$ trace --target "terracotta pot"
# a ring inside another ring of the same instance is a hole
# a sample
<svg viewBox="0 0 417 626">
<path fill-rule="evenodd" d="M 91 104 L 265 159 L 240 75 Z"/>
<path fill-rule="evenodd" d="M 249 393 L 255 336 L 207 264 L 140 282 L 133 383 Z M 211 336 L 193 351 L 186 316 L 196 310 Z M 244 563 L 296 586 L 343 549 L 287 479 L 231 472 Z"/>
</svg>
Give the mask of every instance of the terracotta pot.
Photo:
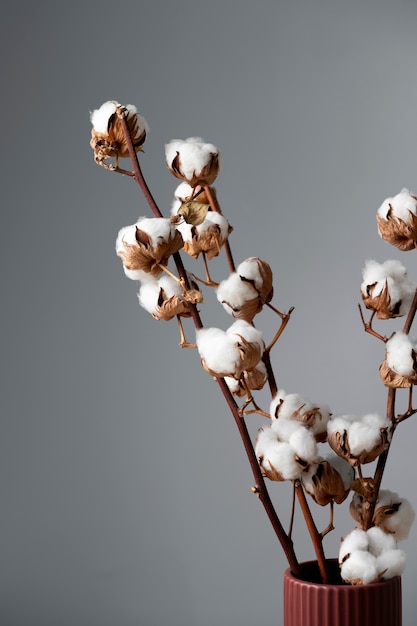
<svg viewBox="0 0 417 626">
<path fill-rule="evenodd" d="M 332 584 L 321 584 L 317 562 L 313 561 L 300 564 L 302 574 L 302 578 L 295 578 L 289 569 L 284 572 L 284 626 L 402 626 L 402 616 L 401 578 L 399 576 L 383 582 L 368 585 L 354 586 L 344 584 L 340 578 L 337 560 L 328 560 Z"/>
</svg>

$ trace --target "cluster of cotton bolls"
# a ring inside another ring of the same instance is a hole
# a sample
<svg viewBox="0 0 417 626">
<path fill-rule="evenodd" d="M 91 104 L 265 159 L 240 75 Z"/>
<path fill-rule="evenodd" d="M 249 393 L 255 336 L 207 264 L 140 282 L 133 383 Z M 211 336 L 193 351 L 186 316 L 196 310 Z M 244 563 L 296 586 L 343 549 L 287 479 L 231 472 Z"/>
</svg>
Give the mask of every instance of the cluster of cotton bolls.
<svg viewBox="0 0 417 626">
<path fill-rule="evenodd" d="M 368 260 L 365 265 L 363 272 L 363 281 L 361 287 L 361 294 L 366 308 L 370 309 L 375 311 L 379 319 L 387 319 L 405 315 L 409 309 L 417 286 L 408 280 L 406 268 L 397 260 L 388 260 L 381 264 L 373 260 Z"/>
<path fill-rule="evenodd" d="M 201 252 L 204 252 L 209 260 L 219 254 L 221 247 L 228 237 L 232 229 L 227 220 L 223 215 L 207 206 L 207 211 L 203 220 L 199 223 L 195 224 L 185 219 L 180 220 L 176 223 L 176 227 L 183 237 L 184 245 L 184 251 L 194 258 L 198 258 Z M 175 191 L 175 196 L 171 206 L 171 215 L 176 216 L 184 203 L 190 202 L 195 188 L 191 187 L 188 183 L 184 182 L 179 185 Z M 209 205 L 209 200 L 201 188 L 197 187 L 201 191 L 196 197 L 196 201 L 205 204 Z"/>
<path fill-rule="evenodd" d="M 251 371 L 257 367 L 262 357 L 264 349 L 264 344 L 261 331 L 243 320 L 238 320 L 225 331 L 215 327 L 203 328 L 196 331 L 196 344 L 204 369 L 215 378 L 232 377 L 239 380 L 245 371 Z"/>
<path fill-rule="evenodd" d="M 389 420 L 376 414 L 368 414 L 360 418 L 352 415 L 348 415 L 332 418 L 329 422 L 327 428 L 329 445 L 338 455 L 345 459 L 354 466 L 369 463 L 376 459 L 386 447 L 391 435 L 391 424 Z"/>
<path fill-rule="evenodd" d="M 387 490 L 380 490 L 375 508 L 372 527 L 366 531 L 359 528 L 355 529 L 345 537 L 341 545 L 339 553 L 339 562 L 341 566 L 341 575 L 344 580 L 352 584 L 365 584 L 375 582 L 382 579 L 388 579 L 402 574 L 405 566 L 406 556 L 404 552 L 397 548 L 397 543 L 407 538 L 415 516 L 414 511 L 409 501 L 404 498 L 400 498 L 397 493 Z M 359 494 L 355 494 L 350 509 L 353 517 L 361 524 L 363 511 L 362 512 L 363 499 Z"/>
<path fill-rule="evenodd" d="M 280 390 L 271 401 L 270 406 L 270 414 L 272 420 L 294 420 L 302 423 L 312 431 L 317 441 L 322 442 L 327 440 L 327 425 L 331 417 L 330 408 L 325 404 L 313 403 L 297 393 L 286 394 L 285 390 Z"/>
<path fill-rule="evenodd" d="M 313 432 L 300 422 L 286 419 L 273 420 L 270 426 L 259 430 L 255 448 L 255 452 L 262 471 L 271 480 L 280 481 L 301 479 L 302 473 L 308 471 L 311 464 L 318 461 L 318 446 Z"/>
<path fill-rule="evenodd" d="M 264 474 L 270 479 L 279 481 L 301 479 L 303 475 L 309 473 L 311 468 L 316 468 L 322 459 L 318 453 L 318 442 L 325 440 L 326 427 L 330 417 L 330 412 L 327 405 L 314 404 L 304 398 L 299 394 L 288 394 L 282 389 L 271 402 L 270 407 L 271 424 L 267 427 L 260 429 L 256 442 L 255 451 Z"/>
<path fill-rule="evenodd" d="M 339 562 L 342 579 L 351 584 L 368 584 L 401 575 L 405 567 L 406 556 L 403 550 L 398 549 L 394 536 L 385 532 L 379 526 L 374 526 L 366 530 L 356 528 L 347 535 L 341 545 L 339 552 Z"/>
</svg>

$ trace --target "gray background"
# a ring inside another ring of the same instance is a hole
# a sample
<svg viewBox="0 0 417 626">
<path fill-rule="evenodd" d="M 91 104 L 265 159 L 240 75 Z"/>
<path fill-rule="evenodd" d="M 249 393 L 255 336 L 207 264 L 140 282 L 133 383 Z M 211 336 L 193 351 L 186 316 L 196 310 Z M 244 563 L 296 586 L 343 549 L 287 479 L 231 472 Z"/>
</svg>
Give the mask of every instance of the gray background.
<svg viewBox="0 0 417 626">
<path fill-rule="evenodd" d="M 237 262 L 255 254 L 269 261 L 275 273 L 276 306 L 284 310 L 295 305 L 294 317 L 273 356 L 281 387 L 330 404 L 334 413 L 384 412 L 386 394 L 377 374 L 384 346 L 363 332 L 357 310 L 362 267 L 366 258 L 400 258 L 417 281 L 417 260 L 386 245 L 377 234 L 374 214 L 382 201 L 405 186 L 417 191 L 416 150 L 416 44 L 417 6 L 415 1 L 172 1 L 133 2 L 2 2 L 1 39 L 2 52 L 2 233 L 2 374 L 0 622 L 2 626 L 236 626 L 282 624 L 281 583 L 286 563 L 262 509 L 250 491 L 252 479 L 235 426 L 214 383 L 200 368 L 195 351 L 179 350 L 176 323 L 156 322 L 137 305 L 136 284 L 125 278 L 113 248 L 118 229 L 148 212 L 134 183 L 95 166 L 89 144 L 89 112 L 109 98 L 137 105 L 151 127 L 141 165 L 163 213 L 167 213 L 177 183 L 165 168 L 163 146 L 169 139 L 199 135 L 221 147 L 225 165 L 216 185 L 223 210 L 234 228 L 231 244 Z M 416 428 L 415 417 L 397 431 L 384 485 L 417 502 L 414 479 Z M 406 545 L 408 564 L 403 578 L 404 626 L 412 626 L 416 612 L 417 547 L 415 526 Z M 337 530 L 324 542 L 327 554 L 336 555 L 339 538 L 353 526 L 345 506 L 337 509 Z M 205 324 L 226 327 L 231 321 L 216 304 L 206 303 L 202 312 Z M 295 537 L 300 560 L 314 557 L 299 514 Z M 287 485 L 272 485 L 274 497 L 286 526 L 290 494 Z M 277 320 L 267 312 L 259 320 L 267 338 L 273 334 Z M 212 262 L 215 279 L 226 275 L 223 258 Z M 253 434 L 263 419 L 249 420 Z"/>
</svg>

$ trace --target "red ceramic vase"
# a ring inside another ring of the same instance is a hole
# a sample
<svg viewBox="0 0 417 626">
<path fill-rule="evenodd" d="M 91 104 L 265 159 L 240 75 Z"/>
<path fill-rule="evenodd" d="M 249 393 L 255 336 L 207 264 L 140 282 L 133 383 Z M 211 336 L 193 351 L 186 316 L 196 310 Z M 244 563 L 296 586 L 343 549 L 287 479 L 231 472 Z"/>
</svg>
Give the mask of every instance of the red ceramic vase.
<svg viewBox="0 0 417 626">
<path fill-rule="evenodd" d="M 284 574 L 284 626 L 402 626 L 402 616 L 401 577 L 398 576 L 383 582 L 366 585 L 353 586 L 344 584 L 339 575 L 339 568 L 337 560 L 328 560 L 331 584 L 321 584 L 318 566 L 316 561 L 301 563 L 301 578 L 295 578 L 288 568 Z"/>
</svg>

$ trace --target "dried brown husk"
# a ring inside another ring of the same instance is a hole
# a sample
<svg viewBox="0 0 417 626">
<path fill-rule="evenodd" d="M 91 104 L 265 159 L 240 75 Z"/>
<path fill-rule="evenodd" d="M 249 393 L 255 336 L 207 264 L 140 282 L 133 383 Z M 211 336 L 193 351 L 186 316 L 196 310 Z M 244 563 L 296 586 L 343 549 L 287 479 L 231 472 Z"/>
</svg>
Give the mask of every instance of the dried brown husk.
<svg viewBox="0 0 417 626">
<path fill-rule="evenodd" d="M 195 226 L 202 224 L 206 218 L 209 208 L 209 204 L 203 204 L 202 202 L 194 200 L 189 200 L 182 203 L 180 207 L 177 212 L 177 215 L 181 216 L 185 221 L 188 224 Z"/>
<path fill-rule="evenodd" d="M 178 151 L 168 168 L 175 177 L 184 181 L 194 188 L 199 185 L 204 187 L 205 186 L 211 186 L 217 177 L 219 170 L 219 157 L 218 153 L 211 153 L 209 162 L 202 169 L 198 174 L 194 171 L 192 176 L 189 179 L 182 170 L 181 158 Z"/>
<path fill-rule="evenodd" d="M 263 371 L 257 368 L 251 369 L 253 370 L 243 372 L 243 375 L 246 386 L 242 383 L 242 377 L 239 379 L 237 388 L 233 392 L 233 394 L 239 397 L 243 397 L 247 394 L 247 390 L 259 390 L 263 388 L 268 378 L 267 373 L 264 369 Z"/>
<path fill-rule="evenodd" d="M 94 159 L 99 165 L 103 165 L 105 160 L 111 158 L 124 158 L 129 156 L 129 152 L 123 129 L 122 121 L 118 116 L 117 111 L 109 117 L 108 126 L 108 130 L 107 134 L 100 133 L 93 128 L 91 131 L 91 138 L 90 145 L 94 152 Z M 146 138 L 146 130 L 139 128 L 137 113 L 127 113 L 126 121 L 135 152 L 143 151 L 142 146 Z M 121 110 L 125 109 L 125 107 L 121 107 Z"/>
<path fill-rule="evenodd" d="M 333 501 L 340 504 L 346 499 L 350 491 L 350 488 L 346 489 L 344 485 L 343 480 L 339 473 L 328 461 L 324 460 L 317 465 L 317 470 L 312 478 L 313 488 L 312 498 L 321 506 L 325 506 Z"/>
<path fill-rule="evenodd" d="M 173 230 L 172 235 L 169 236 L 168 241 L 164 241 L 153 246 L 151 238 L 146 232 L 137 227 L 135 235 L 136 243 L 131 244 L 124 241 L 124 250 L 119 250 L 118 254 L 122 260 L 126 269 L 131 270 L 142 270 L 150 274 L 155 277 L 159 276 L 162 270 L 160 266 L 166 266 L 171 255 L 179 251 L 183 246 L 183 241 L 181 233 L 177 230 Z"/>
<path fill-rule="evenodd" d="M 372 284 L 367 286 L 367 295 L 365 295 L 361 292 L 362 299 L 366 308 L 375 311 L 378 319 L 386 320 L 402 316 L 401 309 L 402 300 L 400 300 L 393 305 L 391 303 L 387 281 L 382 291 L 377 295 L 373 297 L 373 290 L 377 283 Z"/>
<path fill-rule="evenodd" d="M 262 309 L 262 304 L 259 297 L 253 299 L 244 303 L 241 307 L 237 308 L 232 308 L 230 304 L 225 300 L 222 301 L 223 304 L 227 304 L 232 312 L 232 316 L 237 319 L 241 319 L 251 323 L 258 312 L 259 313 Z"/>
<path fill-rule="evenodd" d="M 191 312 L 189 304 L 196 304 L 202 302 L 203 297 L 200 291 L 196 289 L 189 290 L 182 296 L 175 295 L 168 298 L 163 288 L 161 287 L 159 292 L 158 301 L 158 308 L 157 313 L 153 313 L 152 315 L 155 319 L 168 321 L 176 316 L 187 317 L 191 317 Z"/>
<path fill-rule="evenodd" d="M 385 386 L 392 388 L 410 388 L 412 385 L 417 384 L 417 373 L 412 376 L 404 376 L 399 374 L 394 371 L 388 366 L 387 360 L 386 358 L 381 365 L 379 369 L 380 376 Z"/>
<path fill-rule="evenodd" d="M 409 212 L 409 222 L 407 223 L 393 214 L 393 209 L 391 205 L 389 205 L 389 209 L 385 218 L 384 218 L 377 214 L 377 218 L 378 228 L 382 238 L 402 251 L 408 251 L 414 249 L 417 245 L 417 216 L 410 211 Z M 417 197 L 413 196 L 412 197 L 417 200 Z"/>
<path fill-rule="evenodd" d="M 194 258 L 198 258 L 200 253 L 204 251 L 209 261 L 220 253 L 221 247 L 225 242 L 226 238 L 223 237 L 220 228 L 217 224 L 213 224 L 203 231 L 198 231 L 193 225 L 192 230 L 192 240 L 184 242 L 184 251 Z M 229 224 L 228 229 L 228 236 L 232 231 L 233 229 Z"/>
<path fill-rule="evenodd" d="M 263 346 L 256 342 L 250 342 L 246 340 L 242 335 L 236 335 L 240 338 L 235 344 L 235 346 L 239 352 L 240 357 L 241 371 L 250 371 L 256 367 L 261 359 L 263 352 Z"/>
<path fill-rule="evenodd" d="M 336 431 L 329 435 L 327 440 L 331 448 L 341 457 L 348 461 L 353 466 L 355 466 L 369 463 L 375 460 L 386 448 L 389 438 L 388 428 L 380 428 L 380 436 L 379 440 L 371 450 L 364 450 L 360 453 L 355 455 L 351 453 L 348 437 L 348 433 L 345 429 L 344 432 Z"/>
</svg>

